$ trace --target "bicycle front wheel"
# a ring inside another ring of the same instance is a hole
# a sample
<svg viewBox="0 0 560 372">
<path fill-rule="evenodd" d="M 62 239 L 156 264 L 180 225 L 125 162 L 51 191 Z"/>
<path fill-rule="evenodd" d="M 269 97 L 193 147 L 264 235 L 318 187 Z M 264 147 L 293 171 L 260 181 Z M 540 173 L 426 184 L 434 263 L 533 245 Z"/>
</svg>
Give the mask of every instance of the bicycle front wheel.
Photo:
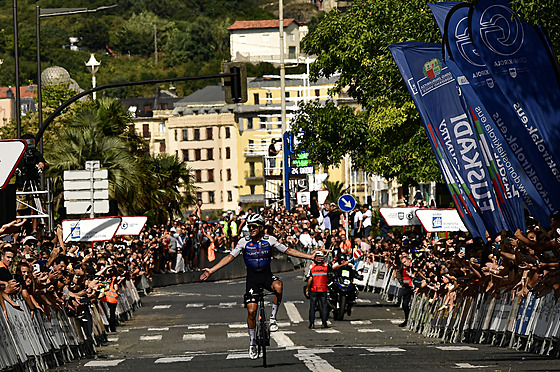
<svg viewBox="0 0 560 372">
<path fill-rule="evenodd" d="M 262 342 L 261 346 L 263 362 L 263 367 L 267 368 L 267 361 L 266 348 L 268 341 L 268 331 L 266 323 L 266 318 L 264 312 L 265 311 L 262 311 L 259 322 L 260 324 L 260 337 Z"/>
</svg>

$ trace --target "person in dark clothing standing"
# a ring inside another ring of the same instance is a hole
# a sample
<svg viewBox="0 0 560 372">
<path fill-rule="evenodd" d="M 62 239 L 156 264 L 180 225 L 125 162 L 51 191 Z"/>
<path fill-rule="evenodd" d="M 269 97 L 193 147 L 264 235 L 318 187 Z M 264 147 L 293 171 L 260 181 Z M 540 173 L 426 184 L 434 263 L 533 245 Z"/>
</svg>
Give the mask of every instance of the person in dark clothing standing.
<svg viewBox="0 0 560 372">
<path fill-rule="evenodd" d="M 315 310 L 318 300 L 321 304 L 320 312 L 321 310 L 322 326 L 324 328 L 329 328 L 327 321 L 328 313 L 327 296 L 328 274 L 332 269 L 331 269 L 330 265 L 324 262 L 324 255 L 322 251 L 316 251 L 314 262 L 311 267 L 306 289 L 306 296 L 309 296 L 310 300 L 309 319 L 309 328 L 314 329 L 315 314 Z"/>
<path fill-rule="evenodd" d="M 399 270 L 401 275 L 400 274 L 398 278 L 402 287 L 402 293 L 401 291 L 402 301 L 402 307 L 404 312 L 405 318 L 404 322 L 398 325 L 400 327 L 404 327 L 408 324 L 408 320 L 410 311 L 414 287 L 412 279 L 413 276 L 412 271 L 412 263 L 407 253 L 402 253 L 400 259 L 402 264 Z"/>
</svg>

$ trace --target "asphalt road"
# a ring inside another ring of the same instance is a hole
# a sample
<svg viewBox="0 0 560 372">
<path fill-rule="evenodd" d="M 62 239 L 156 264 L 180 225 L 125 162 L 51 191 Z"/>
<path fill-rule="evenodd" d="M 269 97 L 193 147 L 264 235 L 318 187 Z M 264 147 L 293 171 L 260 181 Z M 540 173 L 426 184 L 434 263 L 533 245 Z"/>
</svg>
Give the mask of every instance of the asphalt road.
<svg viewBox="0 0 560 372">
<path fill-rule="evenodd" d="M 379 294 L 361 293 L 359 302 L 353 313 L 342 321 L 331 321 L 331 329 L 308 329 L 308 303 L 302 295 L 303 278 L 301 270 L 280 275 L 284 282 L 284 300 L 278 314 L 279 331 L 273 333 L 268 355 L 269 369 L 281 371 L 362 371 L 366 370 L 391 371 L 399 370 L 412 371 L 453 370 L 462 369 L 496 371 L 543 371 L 560 370 L 560 362 L 555 359 L 508 349 L 476 344 L 442 344 L 439 339 L 428 338 L 396 326 L 402 321 L 402 310 L 382 300 Z M 133 319 L 120 326 L 117 333 L 109 335 L 110 345 L 98 349 L 99 357 L 93 360 L 82 360 L 65 365 L 58 370 L 70 371 L 182 371 L 187 370 L 206 371 L 227 369 L 233 371 L 257 370 L 263 368 L 261 360 L 249 360 L 247 353 L 249 339 L 246 328 L 246 311 L 242 304 L 245 283 L 242 279 L 233 281 L 196 283 L 157 289 L 153 294 L 143 298 L 143 307 L 135 312 Z"/>
</svg>

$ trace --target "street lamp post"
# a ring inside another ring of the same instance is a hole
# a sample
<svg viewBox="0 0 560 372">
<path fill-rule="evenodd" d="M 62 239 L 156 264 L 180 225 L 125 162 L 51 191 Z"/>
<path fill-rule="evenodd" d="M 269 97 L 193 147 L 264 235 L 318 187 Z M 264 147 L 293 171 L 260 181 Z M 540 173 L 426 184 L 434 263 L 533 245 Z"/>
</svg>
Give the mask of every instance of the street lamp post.
<svg viewBox="0 0 560 372">
<path fill-rule="evenodd" d="M 100 62 L 96 60 L 94 55 L 95 54 L 91 53 L 90 58 L 85 64 L 88 68 L 92 74 L 92 88 L 96 88 L 96 79 L 95 74 L 98 70 L 100 63 Z M 92 94 L 93 98 L 93 100 L 96 100 L 96 94 L 95 90 Z"/>
</svg>

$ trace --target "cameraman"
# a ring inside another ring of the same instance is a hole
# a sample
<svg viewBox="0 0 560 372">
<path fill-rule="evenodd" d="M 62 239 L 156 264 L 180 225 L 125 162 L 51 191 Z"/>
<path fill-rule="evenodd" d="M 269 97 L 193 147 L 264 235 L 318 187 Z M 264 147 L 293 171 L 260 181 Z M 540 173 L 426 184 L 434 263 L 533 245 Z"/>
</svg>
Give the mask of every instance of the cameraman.
<svg viewBox="0 0 560 372">
<path fill-rule="evenodd" d="M 26 181 L 38 181 L 41 173 L 48 168 L 48 164 L 40 151 L 38 151 L 35 145 L 35 137 L 29 134 L 25 134 L 21 138 L 26 141 L 28 146 L 23 158 L 20 162 L 16 171 L 16 186 L 19 188 L 24 187 Z"/>
</svg>

